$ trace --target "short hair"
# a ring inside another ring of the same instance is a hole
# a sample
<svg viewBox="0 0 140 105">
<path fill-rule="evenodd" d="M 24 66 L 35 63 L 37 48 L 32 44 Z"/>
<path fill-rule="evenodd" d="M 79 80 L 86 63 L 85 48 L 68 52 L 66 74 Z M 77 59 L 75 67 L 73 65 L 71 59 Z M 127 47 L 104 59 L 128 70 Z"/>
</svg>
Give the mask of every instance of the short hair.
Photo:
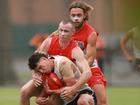
<svg viewBox="0 0 140 105">
<path fill-rule="evenodd" d="M 87 14 L 87 15 L 84 20 L 88 20 L 89 16 L 88 16 L 88 12 L 93 10 L 94 8 L 90 5 L 83 1 L 77 0 L 73 2 L 72 2 L 69 7 L 69 11 L 73 8 L 81 8 L 84 12 L 84 14 Z"/>
<path fill-rule="evenodd" d="M 33 53 L 35 54 L 31 55 L 31 57 L 29 57 L 28 61 L 28 65 L 30 69 L 31 70 L 35 70 L 36 66 L 37 68 L 37 63 L 38 63 L 41 57 L 43 57 L 47 58 L 48 57 L 44 54 L 40 53 Z"/>
<path fill-rule="evenodd" d="M 60 23 L 67 24 L 69 23 L 73 26 L 73 30 L 75 30 L 74 24 L 72 20 L 68 19 L 63 19 Z"/>
<path fill-rule="evenodd" d="M 71 24 L 74 26 L 73 22 L 69 19 L 63 19 L 60 23 L 62 22 L 64 24 L 70 23 Z"/>
</svg>

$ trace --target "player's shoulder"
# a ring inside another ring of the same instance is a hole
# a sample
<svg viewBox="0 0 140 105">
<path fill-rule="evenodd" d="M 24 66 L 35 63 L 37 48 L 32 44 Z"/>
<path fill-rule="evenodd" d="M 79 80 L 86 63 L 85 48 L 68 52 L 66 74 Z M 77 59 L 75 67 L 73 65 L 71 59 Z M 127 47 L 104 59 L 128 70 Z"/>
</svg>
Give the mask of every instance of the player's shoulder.
<svg viewBox="0 0 140 105">
<path fill-rule="evenodd" d="M 64 66 L 72 63 L 72 61 L 68 58 L 64 56 L 58 56 L 60 55 L 56 56 L 55 57 L 55 61 L 59 66 L 63 68 Z"/>
<path fill-rule="evenodd" d="M 58 55 L 54 56 L 52 57 L 54 57 L 56 61 L 62 61 L 60 62 L 66 61 L 70 61 L 70 59 L 64 56 Z"/>
<path fill-rule="evenodd" d="M 85 27 L 89 30 L 95 31 L 95 28 L 87 22 L 85 22 Z"/>
</svg>

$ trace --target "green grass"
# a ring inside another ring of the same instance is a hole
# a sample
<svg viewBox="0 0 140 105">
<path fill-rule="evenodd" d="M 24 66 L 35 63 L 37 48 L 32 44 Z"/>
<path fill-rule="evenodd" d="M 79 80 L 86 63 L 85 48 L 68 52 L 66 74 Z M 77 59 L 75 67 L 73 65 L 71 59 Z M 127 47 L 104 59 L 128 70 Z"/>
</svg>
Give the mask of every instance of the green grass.
<svg viewBox="0 0 140 105">
<path fill-rule="evenodd" d="M 18 87 L 0 87 L 0 105 L 19 105 L 19 98 L 20 100 L 19 96 L 20 88 Z M 34 98 L 32 98 L 31 101 L 31 105 L 36 105 L 34 101 Z"/>
<path fill-rule="evenodd" d="M 112 87 L 108 87 L 107 89 L 107 93 L 109 104 L 110 105 L 140 105 L 140 88 L 131 88 L 133 87 L 127 88 L 120 88 Z M 20 91 L 19 87 L 0 87 L 0 105 L 19 105 L 19 89 Z M 34 98 L 32 98 L 31 103 L 31 105 L 37 105 L 34 102 Z"/>
<path fill-rule="evenodd" d="M 140 88 L 135 88 L 129 87 L 131 88 L 107 88 L 107 93 L 108 97 L 109 105 L 140 105 Z"/>
</svg>

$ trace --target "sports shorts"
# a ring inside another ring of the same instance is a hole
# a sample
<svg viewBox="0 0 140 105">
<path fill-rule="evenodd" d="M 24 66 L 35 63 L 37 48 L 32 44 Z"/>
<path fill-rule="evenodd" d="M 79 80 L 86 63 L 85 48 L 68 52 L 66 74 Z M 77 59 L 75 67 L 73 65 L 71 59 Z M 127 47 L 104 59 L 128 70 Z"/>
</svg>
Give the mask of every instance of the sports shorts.
<svg viewBox="0 0 140 105">
<path fill-rule="evenodd" d="M 96 99 L 94 91 L 90 88 L 85 88 L 83 89 L 82 89 L 78 92 L 77 93 L 73 98 L 72 100 L 67 103 L 63 104 L 66 105 L 77 105 L 77 102 L 81 94 L 89 94 L 93 96 L 93 100 L 96 101 Z"/>
<path fill-rule="evenodd" d="M 106 88 L 106 80 L 100 68 L 101 67 L 91 67 L 92 76 L 88 82 L 87 81 L 88 85 L 92 88 L 94 85 L 98 84 L 101 84 L 105 86 Z"/>
</svg>

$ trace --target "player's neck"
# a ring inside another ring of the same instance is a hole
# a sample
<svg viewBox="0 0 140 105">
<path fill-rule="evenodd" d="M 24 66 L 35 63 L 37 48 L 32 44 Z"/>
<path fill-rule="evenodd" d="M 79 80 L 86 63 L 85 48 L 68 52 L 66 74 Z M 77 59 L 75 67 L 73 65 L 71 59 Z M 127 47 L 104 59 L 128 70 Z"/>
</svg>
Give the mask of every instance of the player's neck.
<svg viewBox="0 0 140 105">
<path fill-rule="evenodd" d="M 65 41 L 67 40 L 63 41 L 58 42 L 60 43 L 60 47 L 63 49 L 64 49 L 69 45 L 70 41 Z"/>
</svg>

